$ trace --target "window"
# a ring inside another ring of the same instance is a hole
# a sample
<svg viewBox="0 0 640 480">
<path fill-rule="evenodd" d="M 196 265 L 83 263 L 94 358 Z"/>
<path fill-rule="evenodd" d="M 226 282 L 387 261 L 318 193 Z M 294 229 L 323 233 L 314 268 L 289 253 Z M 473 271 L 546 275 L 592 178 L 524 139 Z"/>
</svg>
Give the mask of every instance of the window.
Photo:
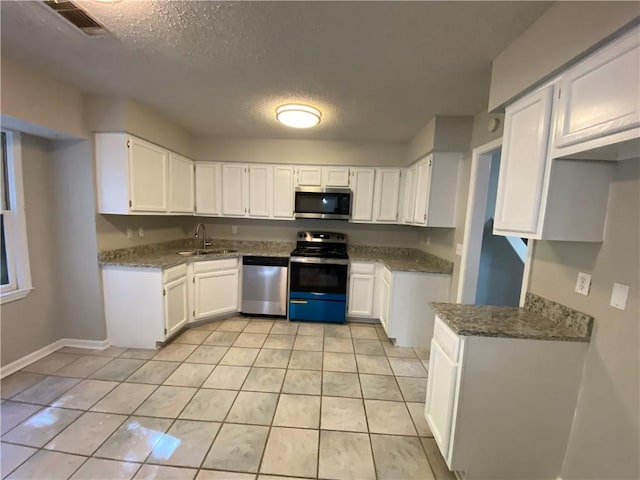
<svg viewBox="0 0 640 480">
<path fill-rule="evenodd" d="M 1 131 L 1 144 L 0 193 L 1 208 L 0 219 L 0 298 L 3 303 L 23 298 L 32 290 L 25 219 L 20 134 L 7 131 Z"/>
</svg>

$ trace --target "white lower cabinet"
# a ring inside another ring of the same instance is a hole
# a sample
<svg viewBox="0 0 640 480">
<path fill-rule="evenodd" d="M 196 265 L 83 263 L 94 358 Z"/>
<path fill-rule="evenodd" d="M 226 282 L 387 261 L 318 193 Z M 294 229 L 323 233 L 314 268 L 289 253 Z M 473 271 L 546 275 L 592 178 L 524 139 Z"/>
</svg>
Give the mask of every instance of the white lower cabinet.
<svg viewBox="0 0 640 480">
<path fill-rule="evenodd" d="M 190 321 L 205 319 L 219 315 L 238 311 L 239 287 L 240 289 L 238 262 L 237 257 L 218 260 L 198 262 L 189 265 L 183 264 L 167 269 L 118 266 L 103 266 L 102 273 L 108 339 L 111 345 L 122 347 L 152 349 L 176 333 Z"/>
<path fill-rule="evenodd" d="M 587 343 L 458 335 L 436 315 L 431 348 L 425 412 L 425 417 L 449 469 L 466 479 L 508 479 L 557 478 L 560 472 L 575 410 Z"/>
<path fill-rule="evenodd" d="M 193 305 L 192 316 L 194 321 L 200 320 L 226 313 L 238 311 L 239 300 L 239 279 L 238 258 L 198 262 L 193 264 Z"/>
<path fill-rule="evenodd" d="M 376 264 L 365 262 L 350 262 L 348 301 L 348 315 L 352 316 L 370 318 L 374 316 L 374 298 L 375 278 Z"/>
<path fill-rule="evenodd" d="M 169 269 L 114 266 L 104 266 L 102 270 L 105 311 L 108 338 L 111 345 L 132 348 L 155 348 L 157 342 L 163 342 L 185 324 L 188 318 L 187 266 L 183 264 Z"/>
<path fill-rule="evenodd" d="M 434 319 L 435 315 L 429 307 L 430 302 L 446 302 L 449 298 L 451 276 L 444 274 L 398 271 L 393 272 L 384 266 L 379 264 L 375 279 L 379 284 L 378 288 L 379 316 L 382 325 L 388 337 L 395 340 L 396 346 L 428 348 L 433 334 Z"/>
</svg>

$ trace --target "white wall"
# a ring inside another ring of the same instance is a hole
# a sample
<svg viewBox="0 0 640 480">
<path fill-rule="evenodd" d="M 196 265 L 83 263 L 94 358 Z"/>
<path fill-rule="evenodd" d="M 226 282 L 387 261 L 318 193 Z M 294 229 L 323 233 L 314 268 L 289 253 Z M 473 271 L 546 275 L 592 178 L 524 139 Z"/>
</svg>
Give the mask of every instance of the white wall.
<svg viewBox="0 0 640 480">
<path fill-rule="evenodd" d="M 335 231 L 345 233 L 349 236 L 349 244 L 356 245 L 391 246 L 415 248 L 419 234 L 418 228 L 405 226 L 391 225 L 380 225 L 358 224 L 341 221 L 303 219 L 292 221 L 279 221 L 223 218 L 215 219 L 203 217 L 196 217 L 187 227 L 184 234 L 188 236 L 193 235 L 193 227 L 196 221 L 202 221 L 206 226 L 208 236 L 218 239 L 275 241 L 295 242 L 297 231 L 314 230 L 320 230 Z M 232 234 L 232 228 L 235 224 L 238 228 L 238 234 Z"/>
<path fill-rule="evenodd" d="M 502 107 L 537 83 L 553 75 L 577 57 L 587 52 L 604 39 L 633 21 L 637 21 L 640 14 L 640 4 L 636 2 L 622 2 L 606 1 L 590 2 L 556 2 L 549 8 L 520 36 L 493 60 L 491 85 L 489 99 L 489 111 Z"/>
<path fill-rule="evenodd" d="M 57 261 L 55 286 L 56 290 L 56 301 L 60 309 L 60 316 L 64 326 L 62 337 L 104 341 L 106 334 L 99 268 L 97 262 L 97 243 L 95 221 L 95 206 L 94 167 L 92 142 L 88 140 L 55 142 L 52 161 L 53 174 L 49 181 L 53 188 L 51 201 L 53 210 L 52 219 L 56 225 L 57 247 L 54 255 Z"/>
<path fill-rule="evenodd" d="M 463 242 L 470 176 L 472 153 L 473 149 L 501 137 L 503 130 L 503 116 L 499 114 L 490 114 L 486 112 L 481 112 L 473 117 L 473 122 L 471 126 L 471 143 L 465 153 L 461 167 L 457 197 L 456 228 L 417 228 L 419 236 L 417 247 L 422 250 L 454 262 L 454 267 L 450 292 L 450 301 L 455 301 L 459 282 L 460 258 L 456 254 L 456 244 Z M 501 122 L 495 132 L 488 132 L 487 125 L 490 118 L 498 118 Z"/>
<path fill-rule="evenodd" d="M 576 479 L 640 479 L 639 453 L 640 449 L 640 275 L 639 271 L 640 261 L 640 159 L 616 163 L 609 201 L 605 238 L 602 244 L 566 242 L 536 242 L 531 274 L 530 291 L 595 317 L 595 326 L 589 347 L 573 427 L 561 476 L 563 480 Z M 629 297 L 625 312 L 608 306 L 613 282 L 629 285 Z M 585 272 L 592 275 L 592 284 L 589 296 L 574 294 L 577 272 Z"/>
<path fill-rule="evenodd" d="M 194 158 L 193 139 L 191 134 L 160 113 L 147 106 L 133 100 L 114 98 L 96 95 L 90 95 L 85 98 L 84 104 L 87 129 L 93 132 L 126 132 L 139 137 L 190 158 Z"/>
<path fill-rule="evenodd" d="M 0 102 L 3 128 L 12 128 L 37 135 L 56 138 L 84 137 L 85 133 L 83 118 L 83 96 L 79 90 L 50 78 L 39 74 L 3 56 L 0 60 L 0 71 L 2 87 L 0 91 Z"/>
<path fill-rule="evenodd" d="M 51 181 L 55 174 L 55 167 L 50 141 L 22 134 L 22 157 L 27 231 L 33 291 L 23 299 L 2 305 L 0 326 L 1 362 L 3 366 L 45 346 L 61 338 L 64 327 L 64 321 L 60 314 L 61 310 L 57 295 L 57 286 L 61 281 L 57 269 L 57 235 L 56 208 L 52 201 L 55 187 Z"/>
<path fill-rule="evenodd" d="M 396 142 L 361 142 L 261 139 L 235 139 L 195 138 L 195 159 L 202 161 L 248 162 L 299 164 L 317 164 L 365 166 L 404 166 L 406 151 L 406 143 Z"/>
</svg>

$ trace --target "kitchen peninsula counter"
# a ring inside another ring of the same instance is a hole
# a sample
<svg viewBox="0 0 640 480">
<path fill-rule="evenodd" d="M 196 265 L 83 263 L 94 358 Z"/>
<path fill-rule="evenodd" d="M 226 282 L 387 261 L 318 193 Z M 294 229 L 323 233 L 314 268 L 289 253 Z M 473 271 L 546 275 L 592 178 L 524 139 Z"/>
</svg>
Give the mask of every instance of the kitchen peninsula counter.
<svg viewBox="0 0 640 480">
<path fill-rule="evenodd" d="M 524 308 L 500 306 L 472 305 L 444 303 L 432 303 L 431 307 L 436 313 L 456 334 L 464 336 L 477 336 L 562 341 L 589 342 L 593 323 L 593 317 L 587 315 L 528 292 Z"/>
</svg>

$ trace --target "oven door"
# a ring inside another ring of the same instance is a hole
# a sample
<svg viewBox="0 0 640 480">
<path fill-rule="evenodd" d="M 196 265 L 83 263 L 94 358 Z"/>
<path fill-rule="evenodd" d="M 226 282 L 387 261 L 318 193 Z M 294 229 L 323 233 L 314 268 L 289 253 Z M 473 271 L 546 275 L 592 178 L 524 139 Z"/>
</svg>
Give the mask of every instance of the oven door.
<svg viewBox="0 0 640 480">
<path fill-rule="evenodd" d="M 295 320 L 333 322 L 343 323 L 346 319 L 348 268 L 348 261 L 330 261 L 313 258 L 303 258 L 299 260 L 292 258 L 289 270 L 289 320 Z"/>
</svg>

